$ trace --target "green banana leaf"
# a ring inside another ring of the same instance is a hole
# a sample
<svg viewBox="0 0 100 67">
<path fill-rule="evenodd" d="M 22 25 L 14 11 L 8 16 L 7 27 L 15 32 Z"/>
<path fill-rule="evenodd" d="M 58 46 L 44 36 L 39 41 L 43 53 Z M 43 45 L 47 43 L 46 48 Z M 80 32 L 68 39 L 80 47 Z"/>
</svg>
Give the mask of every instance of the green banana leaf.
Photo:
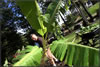
<svg viewBox="0 0 100 67">
<path fill-rule="evenodd" d="M 29 1 L 27 0 L 16 0 L 17 5 L 19 6 L 22 11 L 22 12 L 24 15 L 25 17 L 26 15 L 26 18 L 32 27 L 34 29 L 41 35 L 43 36 L 46 32 L 52 32 L 53 28 L 55 28 L 56 23 L 57 25 L 56 20 L 56 15 L 59 9 L 60 9 L 60 5 L 62 0 L 55 0 L 51 3 L 50 4 L 48 7 L 45 15 L 44 16 L 40 10 L 40 8 L 36 0 Z"/>
<path fill-rule="evenodd" d="M 65 40 L 60 40 L 58 41 L 54 41 L 50 46 L 51 51 L 54 55 L 55 57 L 61 61 L 64 61 L 64 63 L 70 66 L 73 66 L 71 65 L 76 66 L 92 66 L 94 67 L 99 66 L 99 58 L 100 60 L 99 55 L 99 49 L 94 48 L 87 46 L 82 45 L 73 43 L 71 42 L 66 42 L 66 40 L 64 41 Z M 22 60 L 19 60 L 16 64 L 15 62 L 14 66 L 38 66 L 40 65 L 40 61 L 42 57 L 42 51 L 41 53 L 42 49 L 37 47 L 38 46 L 31 46 L 34 48 L 31 48 L 30 52 L 25 55 L 23 55 L 25 56 L 20 59 Z"/>
<path fill-rule="evenodd" d="M 94 66 L 92 67 L 100 66 L 99 63 L 99 58 L 100 60 L 99 55 L 99 49 L 94 48 L 87 46 L 82 45 L 69 42 L 67 42 L 61 41 L 63 42 L 59 41 L 61 42 L 57 41 L 59 42 L 56 41 L 52 43 L 51 48 L 52 53 L 61 61 L 65 60 L 64 61 L 64 63 L 70 66 L 73 66 L 71 65 L 76 66 Z"/>
<path fill-rule="evenodd" d="M 32 51 L 32 49 L 34 49 L 36 48 L 30 45 L 29 45 L 25 47 L 25 50 L 19 50 L 19 48 L 15 54 L 19 54 L 17 55 L 16 56 L 16 57 L 12 59 L 12 62 L 15 63 L 19 61 L 21 59 L 28 53 Z"/>
<path fill-rule="evenodd" d="M 50 32 L 54 29 L 52 28 L 55 28 L 54 24 L 57 23 L 55 21 L 56 19 L 55 18 L 58 11 L 60 7 L 61 1 L 63 0 L 53 0 L 52 4 L 51 2 L 50 5 L 48 7 L 46 12 L 44 16 L 45 16 L 45 18 L 49 19 L 45 21 L 44 25 L 47 27 L 48 31 L 49 32 Z"/>
<path fill-rule="evenodd" d="M 41 35 L 43 36 L 46 32 L 46 27 L 44 27 L 43 22 L 42 18 L 41 20 L 42 11 L 41 13 L 40 8 L 36 0 L 30 0 L 32 1 L 28 0 L 16 0 L 16 4 L 20 7 L 21 10 L 24 15 L 25 17 L 26 15 L 26 18 L 32 27 L 34 29 Z"/>
<path fill-rule="evenodd" d="M 30 52 L 26 54 L 23 58 L 14 64 L 13 66 L 39 66 L 40 64 L 40 63 L 42 56 L 42 48 L 37 47 L 39 46 L 34 46 Z"/>
<path fill-rule="evenodd" d="M 54 41 L 50 46 L 51 52 L 61 61 L 65 60 L 64 59 L 64 57 L 66 53 L 67 49 L 66 40 L 64 41 L 65 40 L 60 40 L 58 41 Z M 61 53 L 61 51 L 62 51 L 62 52 Z"/>
</svg>

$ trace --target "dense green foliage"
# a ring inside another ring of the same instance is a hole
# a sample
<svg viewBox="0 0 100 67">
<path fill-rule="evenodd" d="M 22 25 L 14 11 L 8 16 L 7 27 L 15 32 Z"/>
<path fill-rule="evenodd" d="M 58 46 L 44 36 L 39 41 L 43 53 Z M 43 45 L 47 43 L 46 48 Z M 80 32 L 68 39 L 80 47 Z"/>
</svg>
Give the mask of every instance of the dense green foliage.
<svg viewBox="0 0 100 67">
<path fill-rule="evenodd" d="M 99 49 L 94 48 L 86 46 L 84 46 L 82 45 L 69 42 L 68 42 L 65 40 L 57 40 L 59 41 L 54 41 L 50 46 L 52 52 L 60 61 L 64 61 L 64 63 L 70 66 L 74 65 L 75 66 L 99 66 Z M 39 66 L 42 54 L 41 52 L 41 48 L 39 48 L 36 46 L 27 46 L 30 48 L 21 51 L 21 52 L 18 53 L 24 52 L 22 51 L 26 52 L 30 52 L 25 54 L 27 55 L 24 55 L 24 57 L 22 53 L 22 55 L 23 57 L 22 58 L 20 54 L 17 58 L 17 59 L 21 57 L 22 59 L 18 61 L 18 62 L 13 65 L 16 66 L 20 66 L 18 65 L 23 66 Z"/>
<path fill-rule="evenodd" d="M 70 31 L 71 35 L 67 37 L 69 38 L 62 39 L 58 36 L 62 34 L 61 33 L 60 28 L 57 21 L 56 22 L 57 18 L 59 21 L 58 15 L 58 14 L 62 13 L 63 15 L 64 16 L 66 12 L 69 8 L 71 4 L 71 1 L 69 0 L 68 0 L 68 4 L 64 3 L 66 1 L 60 0 L 55 0 L 51 2 L 48 6 L 46 12 L 45 10 L 45 14 L 41 13 L 43 12 L 41 11 L 38 3 L 37 0 L 28 1 L 26 0 L 16 0 L 16 3 L 19 8 L 20 8 L 26 19 L 29 23 L 33 29 L 34 29 L 44 38 L 45 33 L 51 32 L 55 34 L 57 38 L 62 40 L 57 40 L 50 44 L 50 47 L 52 52 L 58 60 L 59 59 L 62 63 L 64 60 L 64 65 L 67 64 L 69 66 L 99 66 L 99 49 L 92 47 L 86 46 L 79 44 L 75 44 L 79 41 L 76 42 L 77 38 L 75 34 L 75 32 L 71 33 Z M 27 45 L 27 47 L 26 47 L 20 51 L 18 50 L 15 55 L 12 61 L 13 66 L 40 66 L 43 53 L 43 49 L 36 46 L 31 46 Z M 10 28 L 11 30 L 10 33 L 8 28 L 3 28 L 6 27 L 2 22 L 3 27 L 2 29 L 7 31 L 2 31 L 2 35 L 4 33 L 8 33 L 5 35 L 3 35 L 3 39 L 1 40 L 5 40 L 3 42 L 3 49 L 10 50 L 10 48 L 8 47 L 5 46 L 7 45 L 11 45 L 9 46 L 13 48 L 11 51 L 13 51 L 15 49 L 21 48 L 20 46 L 28 44 L 27 39 L 26 39 L 20 35 L 20 36 L 14 32 L 15 31 L 11 29 L 12 27 Z M 70 14 L 64 17 L 67 17 L 67 21 L 64 20 L 66 19 L 60 16 L 62 15 L 59 15 L 63 20 L 64 23 L 68 31 L 74 22 L 77 16 L 74 17 L 73 14 Z M 81 34 L 90 32 L 96 28 L 99 28 L 98 23 L 94 23 L 89 26 L 83 27 L 82 28 L 80 31 Z M 81 17 L 82 15 L 82 21 L 86 23 L 87 22 L 83 20 L 87 20 L 87 19 L 84 15 L 84 14 L 81 9 L 79 5 L 78 8 L 79 11 L 75 13 L 81 12 L 80 15 Z M 91 14 L 98 10 L 98 3 L 97 4 L 93 6 L 97 6 L 97 8 L 94 9 L 96 10 L 91 10 L 95 7 L 91 7 L 88 11 L 88 16 L 90 11 Z M 7 37 L 9 33 L 14 37 L 12 38 L 7 38 L 6 35 Z M 5 19 L 5 20 L 12 19 L 12 13 L 11 16 L 8 16 L 10 17 Z M 7 53 L 3 55 L 6 55 L 10 53 L 11 52 L 7 52 Z M 8 64 L 7 63 L 7 59 L 6 62 L 4 65 Z M 43 43 L 46 42 L 46 38 L 44 42 L 43 40 Z M 73 1 L 77 5 L 76 0 L 75 1 L 75 2 Z M 10 39 L 13 42 L 9 42 Z M 17 36 L 17 37 L 13 35 L 16 34 Z M 63 6 L 63 8 L 61 4 L 65 5 Z M 45 45 L 46 47 L 46 44 L 43 44 L 43 46 Z M 89 17 L 91 18 L 90 15 Z M 13 40 L 15 39 L 16 41 Z M 18 46 L 13 46 L 16 45 Z M 86 1 L 88 0 L 84 0 Z M 83 18 L 85 17 L 85 19 Z M 4 22 L 6 21 L 2 21 Z M 10 55 L 12 55 L 11 53 Z M 81 5 L 82 7 L 82 4 Z M 83 6 L 84 8 L 84 5 Z"/>
<path fill-rule="evenodd" d="M 78 35 L 79 34 L 82 35 L 80 34 L 85 34 L 90 32 L 96 29 L 97 28 L 99 28 L 99 19 L 97 22 L 93 24 L 86 27 L 82 27 L 79 33 L 78 31 Z"/>
</svg>

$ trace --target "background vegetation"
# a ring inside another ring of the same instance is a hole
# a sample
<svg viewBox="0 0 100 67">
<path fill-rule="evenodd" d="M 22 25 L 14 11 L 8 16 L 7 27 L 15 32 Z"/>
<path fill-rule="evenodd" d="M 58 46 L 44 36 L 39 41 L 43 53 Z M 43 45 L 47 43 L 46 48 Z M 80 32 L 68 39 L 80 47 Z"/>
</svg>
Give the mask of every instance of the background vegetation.
<svg viewBox="0 0 100 67">
<path fill-rule="evenodd" d="M 99 22 L 99 2 L 90 0 L 57 0 L 51 1 L 53 0 L 34 0 L 30 1 L 24 0 L 15 0 L 17 1 L 9 0 L 4 0 L 2 3 L 2 9 L 1 30 L 2 39 L 1 37 L 2 44 L 1 47 L 2 47 L 1 52 L 2 50 L 2 66 L 38 66 L 40 65 L 42 56 L 45 51 L 46 46 L 45 43 L 47 41 L 49 42 L 52 53 L 59 59 L 59 63 L 56 65 L 59 66 L 100 66 L 99 63 L 99 40 L 100 36 L 99 31 L 100 33 Z M 43 49 L 36 46 L 35 45 L 34 41 L 31 40 L 30 35 L 32 33 L 34 33 L 38 35 L 43 37 L 44 41 L 44 47 Z M 44 58 L 45 62 L 44 67 L 45 66 L 49 66 L 50 64 L 49 62 L 47 65 L 46 61 L 48 61 L 49 60 Z"/>
</svg>

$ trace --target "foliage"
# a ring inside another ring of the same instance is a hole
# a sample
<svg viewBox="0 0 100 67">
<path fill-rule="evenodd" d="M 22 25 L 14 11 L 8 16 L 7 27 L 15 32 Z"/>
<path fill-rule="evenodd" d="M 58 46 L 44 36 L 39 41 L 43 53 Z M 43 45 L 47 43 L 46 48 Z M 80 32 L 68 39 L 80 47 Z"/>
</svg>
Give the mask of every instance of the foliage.
<svg viewBox="0 0 100 67">
<path fill-rule="evenodd" d="M 8 60 L 6 59 L 4 64 L 2 65 L 8 67 Z"/>
<path fill-rule="evenodd" d="M 91 6 L 88 10 L 91 14 L 94 14 L 99 8 L 99 3 L 94 4 L 96 5 Z"/>
<path fill-rule="evenodd" d="M 62 32 L 61 29 L 58 25 L 55 27 L 55 31 L 53 32 L 55 36 L 57 39 L 58 40 L 63 38 L 62 34 L 61 36 Z"/>
<path fill-rule="evenodd" d="M 64 61 L 64 63 L 70 66 L 74 65 L 75 66 L 99 66 L 99 49 L 94 48 L 86 46 L 84 46 L 82 45 L 69 42 L 65 42 L 64 40 L 59 40 L 61 41 L 54 41 L 51 46 L 51 50 L 52 52 L 60 61 Z"/>
<path fill-rule="evenodd" d="M 10 21 L 9 20 L 13 19 L 13 15 L 11 11 L 9 9 L 5 9 L 5 11 L 4 9 L 2 13 L 3 17 L 1 18 L 3 18 L 1 22 L 1 32 L 2 38 L 1 39 L 2 43 L 1 48 L 2 46 L 1 52 L 2 50 L 2 65 L 4 62 L 5 58 L 8 58 L 6 59 L 11 60 L 11 56 L 19 47 L 20 49 L 23 44 L 24 46 L 24 44 L 19 34 L 18 35 L 15 27 L 15 23 L 14 25 L 13 21 L 8 22 Z M 18 47 L 18 45 L 19 45 L 19 46 Z"/>
<path fill-rule="evenodd" d="M 60 61 L 64 61 L 64 63 L 69 65 L 70 66 L 74 65 L 75 66 L 99 66 L 99 50 L 97 49 L 86 46 L 85 46 L 78 44 L 66 42 L 66 40 L 59 40 L 61 41 L 56 41 L 52 43 L 51 48 L 51 50 L 54 54 Z M 56 0 L 51 3 L 48 7 L 47 11 L 45 15 L 42 15 L 42 12 L 41 12 L 37 2 L 36 0 L 31 1 L 23 0 L 17 0 L 16 2 L 17 4 L 21 9 L 23 13 L 26 17 L 26 18 L 34 30 L 35 29 L 40 35 L 45 36 L 43 35 L 47 32 L 53 32 L 54 29 L 57 24 L 55 20 L 57 15 L 58 10 L 60 9 L 60 5 L 62 0 Z M 42 55 L 42 49 L 37 47 L 38 46 L 32 46 L 27 49 L 23 51 L 17 53 L 22 53 L 22 55 L 16 56 L 18 57 L 13 59 L 15 60 L 13 60 L 15 64 L 13 65 L 16 66 L 39 66 L 40 64 L 41 59 Z M 67 6 L 66 9 L 68 9 Z M 94 30 L 94 25 L 93 28 Z M 20 59 L 22 60 L 19 60 Z"/>
<path fill-rule="evenodd" d="M 42 21 L 41 15 L 42 15 L 38 4 L 36 0 L 30 1 L 25 0 L 27 1 L 24 0 L 16 0 L 17 5 L 19 6 L 22 11 L 22 12 L 26 18 L 29 22 L 33 29 L 35 29 L 39 34 L 43 36 L 45 34 L 46 30 L 46 29 L 43 24 L 43 19 Z M 27 8 L 27 9 L 26 10 L 26 8 Z"/>
<path fill-rule="evenodd" d="M 55 18 L 58 11 L 60 7 L 61 0 L 56 1 L 58 0 L 56 0 L 51 3 L 50 4 L 47 9 L 46 13 L 45 14 L 45 18 L 48 19 L 48 20 L 44 22 L 47 22 L 44 24 L 48 24 L 46 25 L 48 32 L 52 32 L 53 28 L 55 28 L 55 27 L 57 23 L 55 22 L 56 18 Z M 47 17 L 48 18 L 46 18 L 46 17 Z M 50 18 L 51 19 L 49 19 L 49 18 Z"/>
<path fill-rule="evenodd" d="M 27 41 L 29 41 L 26 36 L 28 33 L 28 32 L 27 33 L 27 34 L 23 36 L 21 33 L 18 33 L 19 28 L 20 29 L 24 29 L 25 31 L 31 31 L 30 30 L 29 25 L 20 11 L 20 10 L 16 5 L 15 7 L 15 3 L 11 1 L 7 1 L 7 2 L 8 3 L 4 2 L 5 0 L 3 2 L 3 3 L 1 7 L 4 8 L 1 12 L 2 14 L 2 16 L 0 20 L 1 20 L 1 24 L 0 22 L 1 26 L 1 32 L 2 38 L 1 36 L 2 46 L 1 44 L 2 50 L 1 48 L 2 54 L 1 53 L 2 57 L 1 64 L 3 65 L 6 57 L 8 61 L 8 62 L 12 62 L 11 61 L 13 57 L 12 56 L 16 51 L 16 50 L 21 48 L 23 44 L 24 45 L 29 44 L 29 42 Z"/>
<path fill-rule="evenodd" d="M 41 53 L 42 49 L 36 46 L 33 47 L 33 45 L 31 49 L 31 47 L 27 50 L 24 51 L 27 52 L 28 50 L 29 53 L 28 53 L 24 56 L 23 57 L 20 61 L 14 64 L 14 66 L 20 66 L 18 65 L 23 66 L 39 66 L 41 59 L 42 55 L 42 51 Z M 29 50 L 32 49 L 31 51 Z M 29 52 L 29 51 L 30 51 L 31 52 Z"/>
<path fill-rule="evenodd" d="M 50 47 L 53 54 L 61 61 L 63 61 L 64 57 L 65 54 L 67 49 L 66 40 L 60 40 L 58 41 L 54 41 L 51 45 Z M 64 51 L 62 52 L 60 54 L 60 51 Z M 60 49 L 59 50 L 59 51 L 56 50 Z M 58 56 L 58 54 L 59 54 L 59 55 Z"/>
<path fill-rule="evenodd" d="M 47 9 L 45 14 L 43 15 L 41 11 L 40 12 L 40 8 L 36 0 L 32 1 L 22 1 L 24 0 L 21 1 L 17 0 L 16 2 L 19 7 L 21 8 L 22 12 L 26 17 L 26 18 L 32 27 L 34 29 L 41 35 L 43 36 L 46 32 L 53 32 L 55 27 L 57 24 L 56 18 L 58 11 L 59 9 L 60 11 L 62 0 L 55 0 L 49 4 L 48 8 Z M 69 6 L 71 4 L 70 0 L 68 0 Z M 67 5 L 67 3 L 65 6 L 66 9 Z M 27 5 L 29 6 L 26 6 Z M 25 9 L 26 8 L 28 9 Z"/>
<path fill-rule="evenodd" d="M 82 34 L 88 33 L 92 31 L 97 28 L 99 28 L 98 21 L 96 21 L 98 22 L 86 27 L 82 27 L 78 33 L 81 35 Z"/>
<path fill-rule="evenodd" d="M 21 59 L 21 58 L 25 56 L 25 54 L 29 53 L 32 49 L 34 47 L 32 46 L 28 45 L 30 46 L 26 46 L 23 51 L 23 48 L 22 50 L 18 49 L 15 54 L 13 59 L 12 60 L 13 63 L 15 63 Z"/>
<path fill-rule="evenodd" d="M 99 49 L 94 48 L 78 44 L 77 44 L 70 42 L 66 42 L 65 38 L 64 40 L 62 40 L 54 41 L 50 46 L 52 52 L 56 57 L 58 59 L 61 61 L 64 61 L 64 63 L 70 66 L 73 66 L 71 65 L 76 66 L 99 66 Z M 30 46 L 29 48 L 24 51 L 28 52 L 26 51 L 30 52 L 28 53 L 23 57 L 22 58 L 21 60 L 14 64 L 14 66 L 20 66 L 18 65 L 25 66 L 38 66 L 40 64 L 40 60 L 42 55 L 41 52 L 41 48 L 39 48 L 36 46 L 32 47 L 34 46 Z M 32 52 L 31 50 L 32 48 Z"/>
<path fill-rule="evenodd" d="M 26 17 L 26 18 L 29 22 L 33 29 L 35 29 L 39 34 L 43 36 L 43 46 L 44 52 L 45 54 L 45 48 L 46 44 L 44 43 L 47 41 L 44 41 L 44 34 L 47 32 L 54 32 L 52 31 L 54 27 L 55 29 L 55 25 L 57 25 L 57 23 L 55 21 L 55 16 L 58 11 L 58 10 L 60 6 L 61 0 L 56 0 L 51 3 L 50 6 L 49 5 L 46 13 L 45 15 L 47 16 L 43 16 L 40 11 L 40 9 L 36 0 L 32 1 L 26 1 L 20 0 L 22 1 L 17 0 L 16 2 L 17 4 L 21 9 L 23 13 Z M 44 23 L 45 20 L 46 23 Z M 44 54 L 42 55 L 44 56 Z"/>
</svg>

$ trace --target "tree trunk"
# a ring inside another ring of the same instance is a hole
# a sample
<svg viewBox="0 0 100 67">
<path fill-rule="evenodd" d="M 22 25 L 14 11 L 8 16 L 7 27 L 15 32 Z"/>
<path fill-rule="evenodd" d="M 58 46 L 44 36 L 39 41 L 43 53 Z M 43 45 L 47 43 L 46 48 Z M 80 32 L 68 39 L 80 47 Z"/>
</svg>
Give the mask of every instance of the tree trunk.
<svg viewBox="0 0 100 67">
<path fill-rule="evenodd" d="M 89 22 L 88 21 L 86 17 L 85 15 L 84 17 L 84 14 L 81 10 L 77 1 L 75 4 L 72 0 L 72 4 L 76 6 L 75 7 L 78 11 L 80 15 L 81 17 L 82 15 L 83 22 L 83 26 L 87 26 Z"/>
<path fill-rule="evenodd" d="M 82 6 L 90 18 L 90 22 L 94 22 L 92 15 L 88 12 L 87 8 L 86 8 L 81 0 L 79 0 L 79 2 Z"/>
<path fill-rule="evenodd" d="M 68 29 L 70 33 L 72 31 L 70 30 L 67 23 L 64 19 L 60 13 L 59 13 L 62 19 L 63 20 L 66 27 L 66 29 Z"/>
<path fill-rule="evenodd" d="M 99 0 L 92 0 L 90 1 L 94 4 L 93 5 L 97 3 Z"/>
</svg>

